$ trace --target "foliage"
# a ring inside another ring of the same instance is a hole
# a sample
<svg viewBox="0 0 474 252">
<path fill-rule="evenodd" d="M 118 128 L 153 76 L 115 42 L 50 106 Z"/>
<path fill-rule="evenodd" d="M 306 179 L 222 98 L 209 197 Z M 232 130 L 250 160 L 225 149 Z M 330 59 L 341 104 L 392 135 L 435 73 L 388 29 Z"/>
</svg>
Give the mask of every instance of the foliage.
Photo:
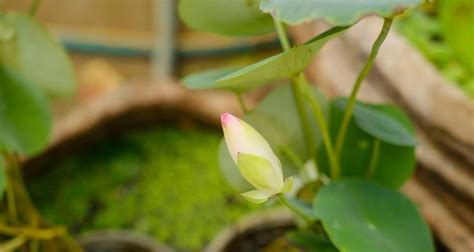
<svg viewBox="0 0 474 252">
<path fill-rule="evenodd" d="M 467 65 L 467 68 L 474 72 L 474 55 L 472 52 L 472 46 L 474 43 L 474 37 L 471 35 L 474 34 L 474 6 L 471 0 L 441 0 L 439 3 L 439 16 L 442 28 L 444 33 L 447 34 L 446 41 L 453 49 L 456 55 L 463 63 Z"/>
<path fill-rule="evenodd" d="M 422 3 L 422 0 L 387 0 L 383 1 L 377 0 L 360 0 L 356 1 L 338 0 L 327 1 L 325 0 L 295 0 L 291 1 L 281 0 L 261 0 L 261 7 L 262 11 L 273 14 L 279 20 L 293 25 L 321 18 L 334 25 L 350 25 L 354 23 L 362 17 L 369 14 L 375 13 L 384 17 L 390 17 L 396 14 L 400 11 L 408 7 L 412 7 Z"/>
<path fill-rule="evenodd" d="M 267 139 L 278 157 L 282 161 L 284 173 L 290 176 L 295 175 L 300 168 L 302 160 L 307 160 L 311 154 L 305 150 L 304 141 L 304 137 L 300 129 L 301 125 L 298 119 L 298 112 L 289 85 L 282 85 L 274 90 L 254 109 L 243 118 L 249 123 Z M 224 175 L 231 185 L 240 191 L 248 190 L 252 187 L 245 181 L 238 171 L 237 167 L 231 159 L 223 140 L 222 139 L 219 149 L 219 162 Z M 312 140 L 316 143 L 321 143 L 320 133 L 314 118 L 310 122 L 312 131 L 314 136 Z M 316 90 L 314 90 L 321 104 L 325 107 L 326 102 L 323 96 Z M 308 115 L 310 115 L 309 107 L 306 107 Z"/>
<path fill-rule="evenodd" d="M 360 85 L 371 69 L 380 47 L 390 30 L 393 19 L 407 8 L 421 4 L 422 0 L 390 0 L 386 1 L 368 0 L 359 1 L 281 0 L 261 0 L 260 5 L 262 12 L 271 14 L 275 23 L 275 28 L 283 48 L 283 52 L 234 72 L 228 68 L 193 75 L 184 79 L 185 86 L 195 89 L 226 89 L 234 92 L 238 95 L 277 80 L 287 78 L 291 80 L 290 84 L 272 91 L 262 103 L 249 112 L 242 103 L 243 111 L 247 113 L 242 121 L 226 113 L 221 116 L 225 139 L 219 146 L 220 164 L 226 178 L 240 191 L 250 188 L 255 190 L 241 194 L 252 203 L 260 203 L 273 196 L 302 219 L 303 223 L 300 230 L 289 237 L 291 241 L 312 251 L 331 251 L 338 250 L 354 252 L 399 251 L 413 251 L 428 252 L 434 250 L 432 239 L 428 228 L 412 203 L 396 191 L 412 174 L 415 163 L 414 151 L 416 144 L 413 128 L 407 116 L 399 109 L 391 105 L 376 105 L 357 102 L 356 98 Z M 313 57 L 324 44 L 366 15 L 373 13 L 383 17 L 385 21 L 380 33 L 373 45 L 369 58 L 359 75 L 349 98 L 330 101 L 328 107 L 325 99 L 311 88 L 302 73 Z M 290 46 L 283 23 L 291 25 L 322 18 L 336 26 L 301 45 Z M 314 203 L 312 207 L 297 198 L 287 196 L 285 192 L 291 183 L 283 183 L 283 178 L 294 174 L 298 183 L 313 189 Z M 202 13 L 190 9 L 180 13 L 183 19 L 188 20 Z M 208 5 L 209 12 L 232 12 L 215 3 Z M 207 19 L 214 27 L 224 27 L 220 23 Z M 206 30 L 206 28 L 190 25 L 195 28 Z"/>
<path fill-rule="evenodd" d="M 398 29 L 407 37 L 409 41 L 417 47 L 422 53 L 425 56 L 453 83 L 460 87 L 469 97 L 474 97 L 474 67 L 467 63 L 472 53 L 461 53 L 464 44 L 470 45 L 474 43 L 473 39 L 468 30 L 474 26 L 472 23 L 454 21 L 449 19 L 455 19 L 459 16 L 450 11 L 444 6 L 454 6 L 458 1 L 442 1 L 442 4 L 438 4 L 436 8 L 427 9 L 422 12 L 420 11 L 409 13 L 402 18 L 398 25 Z M 473 9 L 466 8 L 462 8 L 463 12 L 470 12 L 471 20 L 474 16 Z M 460 43 L 460 49 L 456 49 L 451 43 Z M 457 22 L 455 25 L 447 24 L 447 22 Z"/>
<path fill-rule="evenodd" d="M 423 222 L 413 203 L 401 194 L 384 188 L 377 184 L 360 180 L 341 180 L 332 183 L 321 189 L 314 201 L 314 210 L 323 223 L 325 229 L 336 247 L 344 251 L 385 251 L 390 252 L 403 251 L 407 252 L 434 251 L 434 247 L 428 227 Z"/>
<path fill-rule="evenodd" d="M 258 8 L 259 0 L 235 0 L 227 1 L 205 0 L 181 0 L 179 4 L 179 11 L 185 23 L 194 29 L 226 35 L 239 36 L 246 36 L 263 34 L 271 32 L 273 27 L 273 22 L 271 17 L 260 12 Z"/>
<path fill-rule="evenodd" d="M 179 129 L 168 127 L 157 127 L 144 130 L 133 130 L 123 135 L 97 144 L 59 160 L 46 175 L 31 181 L 29 188 L 33 198 L 47 219 L 67 226 L 77 233 L 81 233 L 101 229 L 129 229 L 150 235 L 161 241 L 182 249 L 198 251 L 218 232 L 243 214 L 258 208 L 244 203 L 225 182 L 219 170 L 215 152 L 220 139 L 220 135 L 205 129 Z"/>
<path fill-rule="evenodd" d="M 31 15 L 16 13 L 0 13 L 0 149 L 9 153 L 17 153 L 27 155 L 33 155 L 42 150 L 47 144 L 52 124 L 52 118 L 48 103 L 45 94 L 58 95 L 71 94 L 74 90 L 74 81 L 72 75 L 72 67 L 63 49 L 39 23 Z M 1 175 L 5 169 L 0 169 Z"/>
<path fill-rule="evenodd" d="M 3 196 L 6 186 L 6 179 L 4 173 L 2 172 L 0 172 L 0 198 L 3 198 Z M 4 171 L 2 170 L 6 169 L 4 168 L 5 164 L 3 158 L 4 157 L 0 157 L 0 170 Z"/>
<path fill-rule="evenodd" d="M 336 27 L 329 30 L 301 45 L 293 48 L 287 51 L 263 60 L 236 71 L 228 73 L 229 68 L 220 69 L 198 74 L 199 78 L 192 75 L 183 80 L 188 88 L 199 89 L 220 88 L 238 91 L 246 91 L 266 84 L 270 81 L 286 78 L 293 76 L 304 70 L 311 61 L 313 55 L 317 53 L 327 41 L 334 37 L 339 33 L 345 30 L 345 27 Z M 207 86 L 203 84 L 207 82 Z"/>
<path fill-rule="evenodd" d="M 34 17 L 28 15 L 17 13 L 0 13 L 0 22 L 3 27 L 8 27 L 13 32 L 8 39 L 0 40 L 0 54 L 7 54 L 2 57 L 1 62 L 7 66 L 15 70 L 25 78 L 37 86 L 45 93 L 52 96 L 69 96 L 73 94 L 75 90 L 75 81 L 72 66 L 63 48 L 46 30 Z"/>
<path fill-rule="evenodd" d="M 0 65 L 0 108 L 0 145 L 3 148 L 20 153 L 29 155 L 34 154 L 41 150 L 47 143 L 51 126 L 51 115 L 46 98 L 33 84 L 27 81 L 20 75 Z"/>
<path fill-rule="evenodd" d="M 19 166 L 19 155 L 30 156 L 37 154 L 47 146 L 52 126 L 52 117 L 46 95 L 55 96 L 71 95 L 74 91 L 74 81 L 72 67 L 63 47 L 58 44 L 41 24 L 37 22 L 33 16 L 39 1 L 33 1 L 31 10 L 29 14 L 5 12 L 0 12 L 0 161 L 0 199 L 3 198 L 5 185 L 7 184 L 5 206 L 1 209 L 7 209 L 5 218 L 0 220 L 2 226 L 7 230 L 21 230 L 15 232 L 2 230 L 0 250 L 14 251 L 18 250 L 27 251 L 36 251 L 42 249 L 50 251 L 81 251 L 81 249 L 67 233 L 56 228 L 51 228 L 43 221 L 30 200 L 25 187 Z M 47 239 L 40 237 L 38 229 L 44 229 L 51 237 Z M 25 235 L 23 229 L 27 227 L 29 235 Z"/>
<path fill-rule="evenodd" d="M 411 175 L 413 171 L 415 163 L 415 157 L 414 148 L 415 144 L 413 128 L 406 115 L 396 107 L 392 105 L 369 105 L 361 103 L 357 103 L 354 112 L 354 120 L 349 124 L 345 142 L 341 154 L 341 168 L 343 176 L 348 177 L 366 177 L 392 188 L 397 188 L 403 184 Z M 331 102 L 329 117 L 331 139 L 335 139 L 342 120 L 346 102 L 345 98 Z M 323 171 L 329 172 L 330 166 L 327 154 L 324 148 L 320 148 L 320 152 L 319 165 Z"/>
</svg>

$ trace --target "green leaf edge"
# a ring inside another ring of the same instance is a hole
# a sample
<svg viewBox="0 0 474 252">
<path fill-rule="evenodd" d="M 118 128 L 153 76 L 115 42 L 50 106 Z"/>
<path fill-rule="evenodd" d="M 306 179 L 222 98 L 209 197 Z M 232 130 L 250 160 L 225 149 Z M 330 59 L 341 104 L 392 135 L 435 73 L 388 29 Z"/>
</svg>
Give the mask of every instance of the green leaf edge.
<svg viewBox="0 0 474 252">
<path fill-rule="evenodd" d="M 263 12 L 268 13 L 278 20 L 291 25 L 297 25 L 314 20 L 320 19 L 324 20 L 330 24 L 340 26 L 345 26 L 352 25 L 356 23 L 361 19 L 366 16 L 373 14 L 377 15 L 384 18 L 389 18 L 394 16 L 398 13 L 407 9 L 413 8 L 417 6 L 424 1 L 420 0 L 416 3 L 403 6 L 395 6 L 390 10 L 386 10 L 382 11 L 372 10 L 356 13 L 350 18 L 346 18 L 345 20 L 339 20 L 336 18 L 321 15 L 317 15 L 313 14 L 309 16 L 313 16 L 315 17 L 305 18 L 289 18 L 281 17 L 281 13 L 275 11 L 272 7 L 266 6 L 270 0 L 262 0 L 260 4 L 260 8 Z"/>
<path fill-rule="evenodd" d="M 353 113 L 353 117 L 358 127 L 362 130 L 369 135 L 386 143 L 398 146 L 415 147 L 418 143 L 414 134 L 412 125 L 407 125 L 392 117 L 392 115 L 388 115 L 383 109 L 383 107 L 391 107 L 395 109 L 399 110 L 399 108 L 390 104 L 372 104 L 364 103 L 357 101 L 354 107 Z M 400 128 L 404 130 L 405 137 L 410 140 L 405 142 L 397 141 L 383 137 L 382 137 L 377 133 L 372 132 L 362 121 L 362 118 L 359 116 L 361 108 L 372 112 L 377 113 L 386 120 L 392 121 L 392 123 L 399 125 Z M 346 107 L 347 99 L 345 98 L 339 98 L 334 100 L 336 107 L 342 110 Z M 404 118 L 407 123 L 411 123 L 401 109 L 400 111 Z"/>
</svg>

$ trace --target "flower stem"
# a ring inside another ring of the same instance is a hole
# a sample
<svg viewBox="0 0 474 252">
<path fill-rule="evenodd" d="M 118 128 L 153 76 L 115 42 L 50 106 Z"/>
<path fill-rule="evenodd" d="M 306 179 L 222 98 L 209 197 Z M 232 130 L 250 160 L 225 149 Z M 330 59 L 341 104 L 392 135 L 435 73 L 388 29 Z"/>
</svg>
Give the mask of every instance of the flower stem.
<svg viewBox="0 0 474 252">
<path fill-rule="evenodd" d="M 277 34 L 282 47 L 284 51 L 288 51 L 290 49 L 290 45 L 288 37 L 286 33 L 286 31 L 282 23 L 275 19 L 274 18 L 274 22 Z"/>
<path fill-rule="evenodd" d="M 289 202 L 285 195 L 282 193 L 281 193 L 277 195 L 281 203 L 290 210 L 299 216 L 306 222 L 309 224 L 312 222 L 310 218 L 300 210 Z"/>
<path fill-rule="evenodd" d="M 357 94 L 363 81 L 367 76 L 371 69 L 381 46 L 385 40 L 390 30 L 392 24 L 393 18 L 385 18 L 383 26 L 381 31 L 373 45 L 371 52 L 366 63 L 361 71 L 358 76 L 356 80 L 352 90 L 344 113 L 342 122 L 340 127 L 338 133 L 336 141 L 336 153 L 337 157 L 339 157 L 343 147 L 347 130 L 352 114 Z"/>
<path fill-rule="evenodd" d="M 13 236 L 22 235 L 26 238 L 30 239 L 45 240 L 49 240 L 66 234 L 67 233 L 66 229 L 62 227 L 48 228 L 42 228 L 44 229 L 30 227 L 26 226 L 7 226 L 1 223 L 0 224 L 0 234 L 4 235 Z"/>
<path fill-rule="evenodd" d="M 313 157 L 316 152 L 316 146 L 313 140 L 314 138 L 306 111 L 302 96 L 302 89 L 304 84 L 303 79 L 296 76 L 292 77 L 292 84 L 291 86 L 293 95 L 299 116 L 301 125 L 303 132 L 306 146 L 309 157 Z M 290 43 L 284 27 L 282 23 L 274 19 L 275 27 L 282 47 L 284 51 L 288 51 L 290 48 Z"/>
<path fill-rule="evenodd" d="M 0 220 L 0 234 L 10 236 L 16 235 L 16 238 L 10 240 L 11 244 L 18 246 L 26 246 L 29 241 L 34 240 L 41 240 L 42 243 L 51 243 L 52 247 L 58 247 L 67 248 L 67 251 L 71 251 L 76 252 L 83 251 L 69 235 L 65 229 L 59 228 L 53 230 L 61 230 L 53 237 L 48 237 L 48 235 L 52 234 L 52 229 L 47 228 L 48 225 L 42 220 L 39 212 L 35 207 L 28 194 L 19 165 L 19 160 L 18 156 L 12 153 L 4 152 L 2 154 L 5 161 L 6 177 L 7 183 L 12 192 L 12 202 L 7 200 L 7 206 L 11 208 L 11 203 L 13 203 L 15 207 L 15 213 L 16 221 L 9 217 L 6 221 Z M 13 227 L 9 229 L 8 225 L 12 225 Z M 53 241 L 50 241 L 52 238 L 57 238 Z M 46 237 L 41 237 L 41 235 L 45 235 Z M 1 247 L 0 251 L 4 251 Z M 46 239 L 41 239 L 39 238 L 48 238 Z M 12 234 L 18 232 L 17 234 Z"/>
<path fill-rule="evenodd" d="M 36 13 L 41 3 L 41 0 L 32 0 L 32 2 L 29 8 L 29 9 L 28 13 L 32 16 L 34 16 Z"/>
<path fill-rule="evenodd" d="M 304 102 L 303 101 L 303 88 L 305 84 L 303 75 L 302 73 L 296 77 L 292 77 L 292 91 L 295 101 L 296 106 L 300 117 L 300 120 L 305 138 L 305 142 L 307 147 L 308 155 L 310 158 L 314 158 L 316 154 L 316 145 L 314 141 L 314 137 Z"/>
<path fill-rule="evenodd" d="M 339 161 L 336 155 L 333 147 L 332 142 L 327 126 L 327 122 L 322 112 L 319 104 L 309 92 L 305 92 L 304 95 L 312 110 L 315 118 L 319 126 L 322 136 L 323 140 L 329 160 L 331 169 L 331 178 L 334 179 L 338 178 L 340 175 L 340 166 Z"/>
<path fill-rule="evenodd" d="M 7 173 L 7 181 L 11 186 L 13 191 L 14 199 L 13 203 L 17 205 L 16 212 L 17 218 L 32 223 L 37 223 L 40 218 L 38 212 L 30 198 L 23 180 L 23 177 L 21 173 L 21 169 L 19 166 L 19 157 L 14 154 L 10 153 L 5 153 L 4 158 L 6 161 Z M 17 207 L 21 204 L 21 208 Z"/>
<path fill-rule="evenodd" d="M 11 165 L 6 158 L 0 158 L 0 161 L 1 161 L 5 162 L 4 167 L 6 179 L 6 200 L 7 204 L 8 216 L 11 222 L 16 223 L 18 222 L 18 215 L 16 199 L 15 194 L 15 187 L 13 181 L 14 173 L 13 169 L 15 169 L 16 168 L 11 166 Z"/>
<path fill-rule="evenodd" d="M 283 154 L 284 155 L 299 169 L 303 169 L 304 167 L 304 163 L 298 155 L 290 148 L 286 145 L 279 145 L 278 148 Z"/>
<path fill-rule="evenodd" d="M 377 165 L 379 158 L 381 141 L 379 139 L 375 139 L 373 145 L 373 152 L 367 176 L 368 178 L 372 177 L 372 176 L 376 170 Z"/>
<path fill-rule="evenodd" d="M 241 108 L 245 115 L 246 114 L 247 114 L 249 110 L 248 109 L 245 103 L 245 99 L 244 101 L 242 94 L 239 92 L 235 92 L 235 94 L 239 103 L 239 104 Z"/>
<path fill-rule="evenodd" d="M 12 182 L 7 181 L 6 194 L 7 203 L 8 209 L 8 215 L 12 222 L 17 222 L 18 218 L 18 216 L 16 208 L 16 204 L 15 199 L 13 185 L 10 183 Z"/>
<path fill-rule="evenodd" d="M 8 241 L 1 244 L 0 247 L 0 251 L 14 251 L 18 249 L 24 244 L 28 241 L 27 240 L 23 235 L 19 235 Z"/>
<path fill-rule="evenodd" d="M 30 243 L 30 252 L 38 252 L 39 250 L 39 244 L 40 246 L 39 240 L 31 240 Z"/>
</svg>

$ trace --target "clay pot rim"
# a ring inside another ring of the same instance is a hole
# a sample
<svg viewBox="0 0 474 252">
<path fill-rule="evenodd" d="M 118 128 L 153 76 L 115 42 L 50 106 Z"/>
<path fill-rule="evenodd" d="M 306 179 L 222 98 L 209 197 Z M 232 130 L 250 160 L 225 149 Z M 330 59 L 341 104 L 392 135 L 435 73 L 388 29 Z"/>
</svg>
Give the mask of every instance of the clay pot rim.
<svg viewBox="0 0 474 252">
<path fill-rule="evenodd" d="M 107 243 L 114 243 L 112 244 L 122 243 L 132 245 L 137 245 L 137 247 L 145 248 L 150 251 L 157 252 L 174 252 L 175 250 L 170 247 L 160 243 L 151 237 L 147 235 L 138 233 L 131 231 L 126 230 L 110 229 L 105 230 L 95 231 L 78 236 L 77 238 L 79 244 L 84 247 L 86 245 L 94 246 L 94 244 Z"/>
<path fill-rule="evenodd" d="M 224 251 L 228 244 L 232 242 L 236 237 L 246 232 L 253 230 L 257 230 L 263 226 L 267 228 L 282 227 L 291 226 L 295 225 L 295 220 L 291 212 L 286 209 L 282 208 L 275 209 L 258 211 L 242 217 L 235 223 L 227 227 L 217 234 L 212 241 L 208 244 L 204 250 L 204 252 L 211 252 Z"/>
</svg>

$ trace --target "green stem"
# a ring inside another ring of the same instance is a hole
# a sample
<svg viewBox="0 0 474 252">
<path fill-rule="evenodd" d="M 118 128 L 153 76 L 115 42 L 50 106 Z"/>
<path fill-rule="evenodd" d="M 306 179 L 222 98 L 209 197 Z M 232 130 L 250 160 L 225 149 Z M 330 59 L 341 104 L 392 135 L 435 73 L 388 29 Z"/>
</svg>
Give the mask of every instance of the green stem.
<svg viewBox="0 0 474 252">
<path fill-rule="evenodd" d="M 18 217 L 15 199 L 14 195 L 14 191 L 13 186 L 10 181 L 7 181 L 6 194 L 7 202 L 7 206 L 10 220 L 15 223 L 16 222 L 18 221 Z"/>
<path fill-rule="evenodd" d="M 31 240 L 29 246 L 30 244 L 30 252 L 38 252 L 39 250 L 39 240 Z"/>
<path fill-rule="evenodd" d="M 367 176 L 368 178 L 372 177 L 372 176 L 376 170 L 377 165 L 379 158 L 381 141 L 379 139 L 375 139 L 374 142 L 373 147 L 373 151 L 372 155 L 368 172 Z"/>
<path fill-rule="evenodd" d="M 299 116 L 301 125 L 303 132 L 306 146 L 309 156 L 312 157 L 315 155 L 316 150 L 316 146 L 313 140 L 314 139 L 313 135 L 306 111 L 305 106 L 303 102 L 302 95 L 302 88 L 304 83 L 301 82 L 301 78 L 297 78 L 296 76 L 292 78 L 292 84 L 291 86 L 293 95 Z M 290 50 L 290 43 L 284 27 L 282 23 L 274 19 L 275 28 L 282 47 L 284 51 Z"/>
<path fill-rule="evenodd" d="M 274 22 L 277 34 L 282 47 L 284 51 L 288 51 L 290 48 L 290 43 L 284 27 L 282 23 L 275 19 L 274 18 Z"/>
<path fill-rule="evenodd" d="M 50 240 L 56 237 L 64 236 L 67 232 L 66 229 L 62 227 L 46 228 L 41 228 L 43 229 L 33 227 L 25 226 L 8 226 L 0 222 L 0 234 L 4 235 L 11 236 L 23 235 L 25 238 L 37 240 Z"/>
<path fill-rule="evenodd" d="M 356 80 L 352 90 L 346 107 L 341 125 L 339 129 L 336 141 L 336 153 L 337 157 L 339 157 L 343 147 L 347 130 L 352 114 L 356 99 L 357 94 L 363 81 L 367 76 L 373 65 L 376 57 L 378 53 L 381 46 L 385 40 L 390 30 L 392 24 L 393 18 L 385 18 L 383 26 L 381 31 L 374 43 L 370 54 L 366 63 L 361 71 L 358 76 Z"/>
<path fill-rule="evenodd" d="M 246 114 L 247 114 L 249 110 L 248 109 L 243 98 L 242 94 L 239 92 L 235 92 L 235 94 L 239 103 L 239 104 L 241 108 L 245 115 Z"/>
<path fill-rule="evenodd" d="M 31 230 L 33 236 L 39 235 L 40 231 L 36 230 L 40 226 L 47 226 L 41 219 L 40 215 L 30 198 L 22 177 L 19 165 L 19 158 L 15 155 L 4 151 L 3 155 L 6 163 L 5 168 L 6 166 L 7 183 L 11 186 L 14 197 L 14 204 L 18 221 L 11 223 L 15 226 L 20 226 L 24 225 L 28 230 Z M 54 242 L 55 246 L 67 246 L 69 251 L 83 251 L 74 240 L 70 238 L 68 233 L 64 230 L 63 232 L 57 234 L 57 238 Z M 20 232 L 18 240 L 12 239 L 17 242 L 22 241 L 21 246 L 28 241 L 27 233 Z M 5 228 L 0 224 L 0 233 L 11 231 L 15 231 L 15 228 L 11 229 Z M 13 222 L 12 219 L 8 219 L 9 222 Z M 10 206 L 10 201 L 6 203 Z M 47 229 L 46 232 L 50 232 Z M 0 251 L 3 251 L 0 247 Z"/>
<path fill-rule="evenodd" d="M 281 193 L 277 195 L 281 203 L 293 212 L 299 216 L 306 222 L 309 224 L 313 223 L 312 222 L 310 218 L 305 214 L 297 208 L 290 203 L 284 194 Z"/>
<path fill-rule="evenodd" d="M 19 157 L 14 154 L 8 154 L 4 157 L 8 160 L 7 164 L 10 169 L 10 176 L 7 180 L 12 184 L 17 206 L 21 204 L 21 208 L 17 208 L 17 213 L 21 221 L 25 221 L 31 224 L 37 224 L 40 219 L 39 214 L 32 201 L 29 195 L 25 185 L 19 164 Z"/>
<path fill-rule="evenodd" d="M 309 158 L 315 158 L 316 152 L 316 144 L 314 140 L 314 136 L 313 133 L 306 109 L 303 99 L 304 94 L 303 89 L 305 84 L 305 80 L 303 74 L 301 73 L 297 76 L 292 78 L 292 91 L 297 109 L 300 118 L 300 122 L 302 126 L 305 141 Z"/>
<path fill-rule="evenodd" d="M 14 168 L 12 163 L 8 161 L 8 157 L 7 154 L 3 154 L 5 174 L 6 178 L 6 193 L 7 207 L 9 219 L 14 223 L 18 223 L 18 215 L 16 199 L 15 194 L 14 177 L 14 173 L 13 169 L 16 169 Z"/>
<path fill-rule="evenodd" d="M 19 235 L 8 241 L 0 245 L 0 251 L 14 251 L 21 247 L 27 240 L 26 239 L 23 235 Z"/>
<path fill-rule="evenodd" d="M 303 169 L 304 167 L 304 163 L 301 159 L 292 149 L 285 145 L 281 145 L 278 147 L 283 154 L 297 167 L 300 169 Z"/>
<path fill-rule="evenodd" d="M 331 169 L 331 178 L 334 179 L 338 178 L 340 175 L 340 166 L 339 161 L 336 155 L 333 147 L 331 138 L 327 127 L 327 123 L 319 104 L 309 92 L 306 92 L 305 95 L 306 100 L 309 104 L 313 112 L 315 118 L 321 131 L 322 136 L 323 140 L 329 160 Z"/>
<path fill-rule="evenodd" d="M 34 16 L 36 13 L 40 5 L 41 1 L 42 0 L 32 0 L 32 2 L 29 9 L 28 13 L 32 16 Z"/>
</svg>

